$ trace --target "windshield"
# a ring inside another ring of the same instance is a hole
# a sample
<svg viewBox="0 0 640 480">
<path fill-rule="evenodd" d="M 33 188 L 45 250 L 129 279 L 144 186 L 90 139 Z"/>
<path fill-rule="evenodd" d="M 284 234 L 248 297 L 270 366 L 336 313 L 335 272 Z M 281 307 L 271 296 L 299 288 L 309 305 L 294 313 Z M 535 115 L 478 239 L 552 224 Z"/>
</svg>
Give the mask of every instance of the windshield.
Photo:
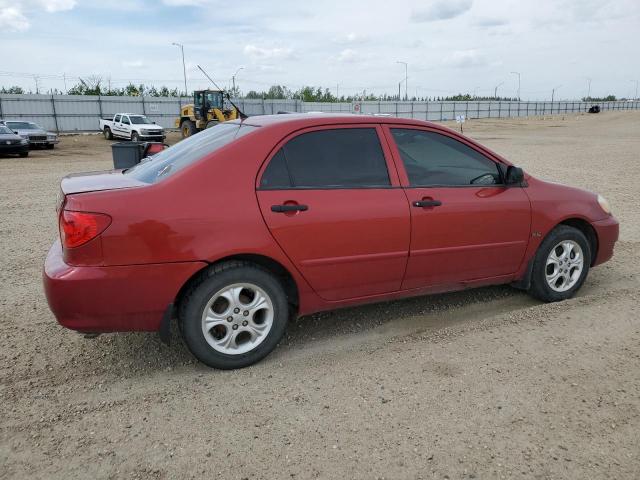
<svg viewBox="0 0 640 480">
<path fill-rule="evenodd" d="M 206 129 L 145 160 L 131 168 L 124 171 L 125 175 L 130 175 L 140 181 L 147 183 L 155 183 L 162 180 L 211 153 L 241 137 L 256 130 L 259 127 L 237 123 L 225 123 Z"/>
<path fill-rule="evenodd" d="M 6 125 L 10 127 L 11 129 L 22 130 L 41 129 L 36 124 L 29 122 L 24 122 L 8 121 L 7 120 Z"/>
<path fill-rule="evenodd" d="M 148 118 L 141 116 L 131 116 L 129 117 L 130 119 L 132 124 L 152 124 L 152 123 Z"/>
<path fill-rule="evenodd" d="M 13 134 L 13 130 L 12 132 L 10 129 L 3 125 L 0 125 L 0 134 Z"/>
</svg>

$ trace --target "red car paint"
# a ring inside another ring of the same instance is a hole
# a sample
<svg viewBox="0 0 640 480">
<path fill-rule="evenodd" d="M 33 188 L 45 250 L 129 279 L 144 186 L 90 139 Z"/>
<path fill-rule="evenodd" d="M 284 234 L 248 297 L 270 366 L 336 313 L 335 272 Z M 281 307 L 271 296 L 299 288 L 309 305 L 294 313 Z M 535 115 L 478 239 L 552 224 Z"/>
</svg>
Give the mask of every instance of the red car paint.
<svg viewBox="0 0 640 480">
<path fill-rule="evenodd" d="M 618 221 L 603 211 L 592 193 L 539 180 L 525 174 L 525 186 L 484 186 L 411 188 L 390 128 L 398 127 L 437 132 L 466 144 L 498 164 L 511 165 L 507 160 L 452 130 L 426 122 L 388 117 L 313 115 L 280 115 L 248 118 L 245 123 L 257 126 L 254 131 L 211 153 L 160 182 L 148 185 L 118 171 L 69 176 L 61 182 L 64 198 L 58 210 L 107 214 L 112 221 L 101 234 L 77 248 L 62 248 L 59 241 L 52 246 L 44 266 L 44 284 L 49 305 L 61 325 L 75 330 L 97 332 L 159 329 L 164 311 L 178 300 L 182 287 L 210 264 L 236 257 L 253 258 L 288 271 L 298 291 L 298 316 L 349 305 L 492 284 L 511 283 L 523 278 L 540 242 L 560 222 L 580 222 L 592 231 L 595 248 L 592 267 L 609 259 L 618 236 Z M 389 174 L 390 188 L 269 190 L 259 189 L 261 175 L 278 148 L 291 138 L 310 130 L 374 126 L 379 135 Z M 308 211 L 278 213 L 270 210 L 271 205 L 308 204 Z M 415 208 L 413 202 L 428 199 L 441 200 L 442 206 Z"/>
</svg>

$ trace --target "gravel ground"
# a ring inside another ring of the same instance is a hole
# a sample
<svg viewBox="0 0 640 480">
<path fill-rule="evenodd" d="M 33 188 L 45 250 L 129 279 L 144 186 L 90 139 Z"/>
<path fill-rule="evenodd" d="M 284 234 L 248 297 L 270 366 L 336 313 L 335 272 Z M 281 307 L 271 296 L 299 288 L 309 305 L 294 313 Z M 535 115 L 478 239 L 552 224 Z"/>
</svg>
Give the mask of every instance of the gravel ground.
<svg viewBox="0 0 640 480">
<path fill-rule="evenodd" d="M 29 159 L 0 158 L 0 286 L 0 478 L 212 478 L 231 479 L 378 478 L 397 479 L 440 478 L 520 478 L 631 479 L 640 478 L 640 331 L 639 310 L 640 225 L 638 171 L 640 156 L 640 112 L 608 112 L 600 114 L 535 119 L 471 121 L 464 131 L 537 176 L 597 191 L 607 197 L 623 227 L 613 261 L 593 270 L 578 297 L 560 304 L 542 304 L 506 286 L 379 304 L 304 317 L 291 324 L 282 345 L 262 363 L 240 371 L 212 371 L 195 362 L 175 333 L 169 348 L 153 334 L 112 334 L 90 340 L 58 326 L 48 309 L 41 287 L 40 270 L 46 251 L 57 234 L 54 204 L 60 178 L 67 173 L 110 168 L 110 144 L 99 136 L 65 136 L 55 151 L 35 151 Z"/>
</svg>

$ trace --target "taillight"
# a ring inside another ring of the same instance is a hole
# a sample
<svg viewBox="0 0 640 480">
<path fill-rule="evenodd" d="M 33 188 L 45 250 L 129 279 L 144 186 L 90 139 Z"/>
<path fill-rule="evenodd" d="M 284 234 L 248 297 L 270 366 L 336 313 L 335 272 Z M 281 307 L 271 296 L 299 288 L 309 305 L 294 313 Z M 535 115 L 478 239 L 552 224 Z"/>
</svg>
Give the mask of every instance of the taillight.
<svg viewBox="0 0 640 480">
<path fill-rule="evenodd" d="M 86 243 L 98 236 L 108 227 L 111 222 L 111 217 L 105 214 L 89 212 L 82 212 L 63 210 L 60 215 L 59 222 L 59 227 L 61 240 L 63 247 L 68 248 L 77 247 Z"/>
</svg>

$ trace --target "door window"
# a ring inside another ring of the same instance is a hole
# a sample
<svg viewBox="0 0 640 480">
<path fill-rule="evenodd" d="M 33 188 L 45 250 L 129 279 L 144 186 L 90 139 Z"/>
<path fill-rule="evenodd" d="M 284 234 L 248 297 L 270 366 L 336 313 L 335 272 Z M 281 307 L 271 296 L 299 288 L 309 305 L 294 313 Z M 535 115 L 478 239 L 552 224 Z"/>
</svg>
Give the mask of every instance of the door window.
<svg viewBox="0 0 640 480">
<path fill-rule="evenodd" d="M 389 186 L 390 182 L 385 159 L 376 129 L 372 128 L 344 128 L 342 129 L 321 130 L 301 134 L 290 140 L 271 160 L 261 179 L 260 187 L 267 189 L 298 188 L 360 188 Z"/>
<path fill-rule="evenodd" d="M 130 121 L 128 116 L 123 116 L 122 119 L 122 123 L 125 124 L 130 125 Z"/>
<path fill-rule="evenodd" d="M 119 123 L 121 121 L 121 117 L 120 115 L 116 115 L 114 119 L 114 122 Z"/>
<path fill-rule="evenodd" d="M 396 143 L 408 176 L 410 186 L 445 186 L 494 185 L 502 183 L 500 172 L 496 163 L 475 150 L 459 141 L 445 135 L 421 130 L 392 128 L 391 131 Z"/>
</svg>

